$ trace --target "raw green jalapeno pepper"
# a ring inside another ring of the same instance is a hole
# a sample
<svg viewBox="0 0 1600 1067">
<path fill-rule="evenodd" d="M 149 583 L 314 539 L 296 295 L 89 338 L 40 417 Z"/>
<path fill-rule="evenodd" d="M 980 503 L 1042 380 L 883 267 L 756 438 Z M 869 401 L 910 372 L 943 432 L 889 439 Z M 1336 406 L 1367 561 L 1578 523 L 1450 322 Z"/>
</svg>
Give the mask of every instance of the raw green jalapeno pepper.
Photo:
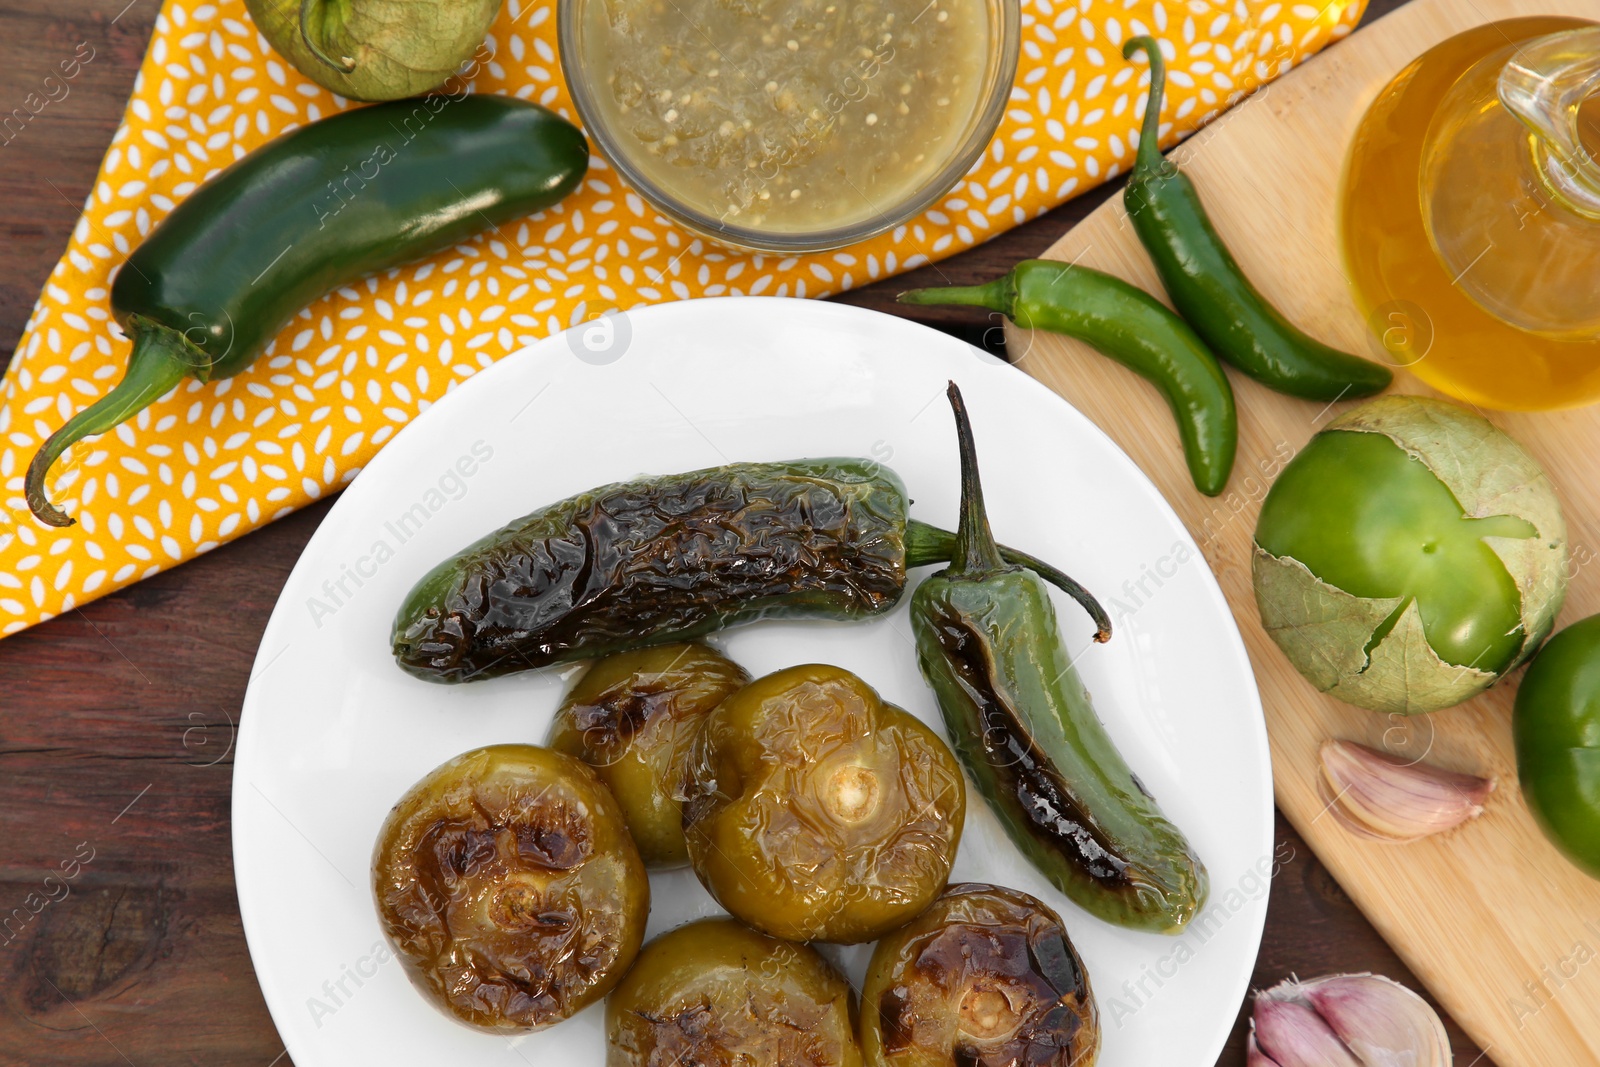
<svg viewBox="0 0 1600 1067">
<path fill-rule="evenodd" d="M 235 375 L 250 365 L 289 319 L 323 293 L 366 274 L 450 247 L 482 229 L 544 209 L 574 190 L 588 168 L 588 145 L 577 128 L 540 106 L 499 95 L 434 96 L 350 110 L 285 134 L 242 158 L 203 184 L 173 210 L 121 267 L 111 287 L 111 311 L 134 343 L 125 377 L 111 392 L 67 422 L 42 445 L 26 473 L 25 496 L 36 517 L 56 527 L 75 521 L 49 502 L 45 482 L 51 465 L 72 443 L 114 428 L 190 377 L 203 381 Z"/>
<path fill-rule="evenodd" d="M 1191 328 L 1153 297 L 1123 280 L 1089 268 L 1056 261 L 1027 260 L 1017 264 L 1009 274 L 980 286 L 921 289 L 900 294 L 899 301 L 914 305 L 971 305 L 1000 312 L 1025 329 L 1043 329 L 1077 338 L 1156 385 L 1173 411 L 1193 482 L 1201 492 L 1215 497 L 1227 485 L 1237 446 L 1237 423 L 1232 389 L 1215 357 Z"/>
<path fill-rule="evenodd" d="M 391 646 L 402 669 L 439 683 L 469 681 L 666 642 L 689 640 L 731 625 L 767 618 L 861 619 L 892 609 L 905 589 L 907 569 L 950 560 L 955 535 L 908 518 L 909 499 L 898 475 L 869 459 L 818 459 L 781 463 L 743 463 L 604 486 L 539 509 L 475 543 L 424 576 L 407 596 L 394 621 Z M 1001 548 L 1005 558 L 1041 574 L 1089 609 L 1102 641 L 1111 633 L 1109 619 L 1092 596 L 1068 576 L 1025 554 Z"/>
<path fill-rule="evenodd" d="M 1597 614 L 1573 624 L 1554 636 L 1536 656 L 1519 686 L 1512 723 L 1518 774 L 1524 798 L 1549 839 L 1585 872 L 1600 879 L 1600 618 Z"/>
<path fill-rule="evenodd" d="M 1101 723 L 1061 641 L 1048 591 L 1033 574 L 1005 563 L 996 550 L 985 513 L 971 429 L 955 383 L 949 391 L 961 441 L 962 510 L 954 563 L 920 584 L 912 596 L 911 613 L 921 671 L 937 697 L 954 750 L 1020 850 L 1062 892 L 1090 913 L 1118 925 L 1165 933 L 1180 932 L 1202 906 L 1207 892 L 1207 872 L 1183 835 L 1165 816 L 1117 751 Z"/>
<path fill-rule="evenodd" d="M 1296 397 L 1325 401 L 1365 397 L 1382 391 L 1393 379 L 1389 369 L 1318 342 L 1292 325 L 1249 281 L 1216 231 L 1192 181 L 1161 155 L 1158 142 L 1165 73 L 1158 43 L 1149 36 L 1128 39 L 1122 51 L 1126 59 L 1141 51 L 1150 59 L 1151 81 L 1136 162 L 1124 192 L 1125 208 L 1175 307 L 1216 355 L 1272 389 Z"/>
</svg>

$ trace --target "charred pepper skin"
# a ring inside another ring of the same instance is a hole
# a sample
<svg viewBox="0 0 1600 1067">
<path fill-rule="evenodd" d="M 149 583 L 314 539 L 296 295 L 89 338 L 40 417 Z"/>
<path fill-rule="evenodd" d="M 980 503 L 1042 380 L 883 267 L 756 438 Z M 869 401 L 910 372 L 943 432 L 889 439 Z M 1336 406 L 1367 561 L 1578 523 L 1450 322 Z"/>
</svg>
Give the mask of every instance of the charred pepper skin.
<svg viewBox="0 0 1600 1067">
<path fill-rule="evenodd" d="M 414 587 L 396 616 L 391 648 L 400 666 L 420 678 L 447 683 L 470 681 L 668 642 L 691 640 L 726 627 L 767 618 L 861 619 L 887 612 L 905 590 L 907 568 L 949 560 L 953 535 L 907 518 L 907 493 L 896 474 L 871 460 L 836 458 L 777 463 L 743 463 L 610 485 L 547 506 L 496 531 L 435 568 Z M 1101 640 L 1110 635 L 1109 618 L 1078 583 L 1030 556 L 1003 550 L 1079 599 L 1095 619 Z"/>
<path fill-rule="evenodd" d="M 1126 210 L 1176 309 L 1220 358 L 1275 391 L 1301 398 L 1327 402 L 1371 396 L 1384 390 L 1392 381 L 1392 372 L 1379 364 L 1333 348 L 1301 332 L 1253 286 L 1215 229 L 1193 182 L 1159 152 L 1158 139 L 1165 70 L 1158 43 L 1143 35 L 1125 42 L 1124 58 L 1143 51 L 1151 63 L 1151 83 L 1138 154 L 1123 197 Z"/>
<path fill-rule="evenodd" d="M 953 383 L 951 394 L 962 442 L 963 508 L 959 547 L 953 566 L 924 580 L 912 596 L 911 617 L 921 671 L 937 697 L 954 750 L 1019 849 L 1058 889 L 1090 913 L 1119 926 L 1164 933 L 1179 933 L 1203 905 L 1209 885 L 1205 869 L 1182 833 L 1166 817 L 1130 769 L 1107 734 L 1061 640 L 1048 591 L 1032 573 L 1006 564 L 996 553 L 984 513 L 970 428 Z"/>
<path fill-rule="evenodd" d="M 1021 891 L 979 883 L 954 884 L 917 919 L 879 941 L 862 986 L 861 1021 L 862 1052 L 866 1067 L 1082 1067 L 1095 1063 L 1101 1043 L 1101 1028 L 1088 974 L 1058 915 L 1039 900 Z"/>
<path fill-rule="evenodd" d="M 450 247 L 481 230 L 550 207 L 574 190 L 587 172 L 588 145 L 578 128 L 538 105 L 500 95 L 431 96 L 348 110 L 282 135 L 223 169 L 184 199 L 122 265 L 111 287 L 111 310 L 134 344 L 126 374 L 118 387 L 69 421 L 41 447 L 29 468 L 24 493 L 36 517 L 53 526 L 68 526 L 74 521 L 48 501 L 45 479 L 55 460 L 76 440 L 109 431 L 191 376 L 201 382 L 233 376 L 250 366 L 289 319 L 324 293 L 353 280 Z"/>
</svg>

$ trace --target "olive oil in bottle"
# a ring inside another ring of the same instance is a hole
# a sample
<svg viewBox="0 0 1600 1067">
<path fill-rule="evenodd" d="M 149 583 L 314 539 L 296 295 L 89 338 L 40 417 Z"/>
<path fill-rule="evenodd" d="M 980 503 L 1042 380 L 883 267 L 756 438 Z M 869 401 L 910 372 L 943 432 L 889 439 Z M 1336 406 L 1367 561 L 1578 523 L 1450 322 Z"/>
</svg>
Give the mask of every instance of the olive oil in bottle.
<svg viewBox="0 0 1600 1067">
<path fill-rule="evenodd" d="M 1571 18 L 1531 17 L 1484 25 L 1446 40 L 1411 62 L 1379 95 L 1362 121 L 1346 165 L 1341 194 L 1341 229 L 1348 277 L 1358 304 L 1389 359 L 1445 393 L 1483 407 L 1524 410 L 1566 407 L 1600 400 L 1600 297 L 1591 264 L 1600 264 L 1600 217 L 1586 198 L 1591 188 L 1559 189 L 1569 179 L 1591 182 L 1600 169 L 1600 98 L 1594 94 L 1600 68 L 1596 31 Z M 1538 118 L 1548 117 L 1551 134 L 1543 132 Z M 1532 92 L 1515 96 L 1519 84 Z"/>
</svg>

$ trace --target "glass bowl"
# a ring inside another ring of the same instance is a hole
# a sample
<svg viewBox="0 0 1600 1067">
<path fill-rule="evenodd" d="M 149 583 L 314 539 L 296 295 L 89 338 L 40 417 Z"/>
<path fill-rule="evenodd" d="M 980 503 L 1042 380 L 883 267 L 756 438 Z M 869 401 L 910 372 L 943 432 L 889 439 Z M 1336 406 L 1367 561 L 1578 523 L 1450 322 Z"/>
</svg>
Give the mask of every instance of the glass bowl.
<svg viewBox="0 0 1600 1067">
<path fill-rule="evenodd" d="M 625 182 L 663 215 L 696 234 L 731 247 L 773 253 L 817 252 L 847 246 L 892 229 L 924 211 L 948 192 L 982 155 L 1004 114 L 1016 72 L 1020 35 L 1019 0 L 929 0 L 910 21 L 894 25 L 893 5 L 846 0 L 769 0 L 759 8 L 772 37 L 761 33 L 764 51 L 741 23 L 741 37 L 719 45 L 703 23 L 691 22 L 692 0 L 558 0 L 560 61 L 580 119 L 592 142 Z M 912 137 L 880 119 L 879 111 L 936 134 L 933 160 L 916 155 L 892 189 L 869 196 L 835 163 L 840 182 L 807 173 L 804 163 L 818 153 L 867 159 L 869 144 L 894 167 L 901 163 L 890 136 Z M 957 19 L 939 46 L 970 50 L 957 61 L 922 64 L 931 30 L 919 20 L 944 23 L 954 13 Z M 813 208 L 814 219 L 767 219 L 787 206 L 772 194 L 797 200 L 808 194 L 851 206 L 828 215 L 826 208 Z M 646 34 L 627 40 L 611 27 L 632 17 L 657 20 L 645 26 L 662 44 L 627 55 L 627 68 L 613 61 Z M 961 41 L 961 20 L 986 26 L 985 39 Z M 718 149 L 709 124 L 716 121 L 730 155 L 705 157 Z M 753 3 L 723 1 L 716 9 L 747 13 L 758 10 Z M 946 107 L 959 93 L 961 100 L 948 123 L 929 104 Z M 882 14 L 886 21 L 863 31 L 860 22 Z M 833 38 L 832 23 L 856 22 Z M 679 151 L 679 132 L 696 139 Z M 875 48 L 866 48 L 861 33 L 870 31 Z M 685 93 L 681 118 L 675 93 Z"/>
</svg>

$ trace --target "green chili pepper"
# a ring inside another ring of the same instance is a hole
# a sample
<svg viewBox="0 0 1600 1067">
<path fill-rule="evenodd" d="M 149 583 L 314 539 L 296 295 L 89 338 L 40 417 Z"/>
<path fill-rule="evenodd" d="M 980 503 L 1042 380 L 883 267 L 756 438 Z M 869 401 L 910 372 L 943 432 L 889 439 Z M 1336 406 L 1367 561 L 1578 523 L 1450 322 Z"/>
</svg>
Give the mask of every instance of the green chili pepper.
<svg viewBox="0 0 1600 1067">
<path fill-rule="evenodd" d="M 1203 493 L 1214 496 L 1225 488 L 1237 448 L 1237 425 L 1233 394 L 1223 369 L 1193 330 L 1156 299 L 1125 281 L 1089 268 L 1056 261 L 1027 260 L 1017 264 L 1010 273 L 983 285 L 912 290 L 899 295 L 900 302 L 919 305 L 957 304 L 984 307 L 1007 316 L 1022 328 L 1047 330 L 1079 339 L 1153 383 L 1162 393 L 1174 413 L 1193 483 Z"/>
<path fill-rule="evenodd" d="M 742 463 L 609 485 L 546 506 L 487 536 L 434 568 L 415 585 L 393 621 L 392 648 L 400 667 L 429 681 L 463 682 L 701 636 L 726 627 L 765 618 L 863 619 L 889 611 L 904 593 L 908 568 L 950 561 L 956 535 L 908 518 L 909 497 L 897 474 L 865 459 L 817 459 L 782 463 Z M 1096 600 L 1073 579 L 1025 554 L 1002 548 L 1005 558 L 1044 576 L 1083 605 L 1097 626 L 1096 640 L 1108 639 L 1111 622 Z"/>
<path fill-rule="evenodd" d="M 1104 730 L 1059 635 L 1048 591 L 1034 574 L 1006 563 L 998 552 L 985 513 L 971 428 L 958 390 L 952 382 L 949 392 L 961 444 L 962 505 L 953 565 L 923 581 L 912 595 L 911 615 L 922 673 L 937 697 L 954 750 L 1019 849 L 1060 890 L 1087 911 L 1118 925 L 1167 933 L 1179 932 L 1203 906 L 1209 881 L 1200 860 L 1127 765 Z"/>
<path fill-rule="evenodd" d="M 111 311 L 134 343 L 125 377 L 112 391 L 69 421 L 43 444 L 28 469 L 24 493 L 34 514 L 53 527 L 74 522 L 48 501 L 45 482 L 51 465 L 72 443 L 114 428 L 190 377 L 203 381 L 232 376 L 249 366 L 290 318 L 322 294 L 363 275 L 450 247 L 482 229 L 544 209 L 571 193 L 586 173 L 589 149 L 579 129 L 538 105 L 499 95 L 434 95 L 347 111 L 283 135 L 232 164 L 187 196 L 124 263 L 111 287 Z"/>
<path fill-rule="evenodd" d="M 1143 36 L 1129 39 L 1122 50 L 1127 59 L 1140 50 L 1150 59 L 1151 81 L 1137 158 L 1124 193 L 1125 208 L 1175 307 L 1218 356 L 1271 389 L 1297 397 L 1325 401 L 1364 397 L 1383 391 L 1392 381 L 1392 372 L 1378 364 L 1338 350 L 1313 339 L 1295 327 L 1252 285 L 1214 228 L 1192 181 L 1159 153 L 1159 125 L 1165 78 L 1164 63 L 1156 40 Z"/>
</svg>

